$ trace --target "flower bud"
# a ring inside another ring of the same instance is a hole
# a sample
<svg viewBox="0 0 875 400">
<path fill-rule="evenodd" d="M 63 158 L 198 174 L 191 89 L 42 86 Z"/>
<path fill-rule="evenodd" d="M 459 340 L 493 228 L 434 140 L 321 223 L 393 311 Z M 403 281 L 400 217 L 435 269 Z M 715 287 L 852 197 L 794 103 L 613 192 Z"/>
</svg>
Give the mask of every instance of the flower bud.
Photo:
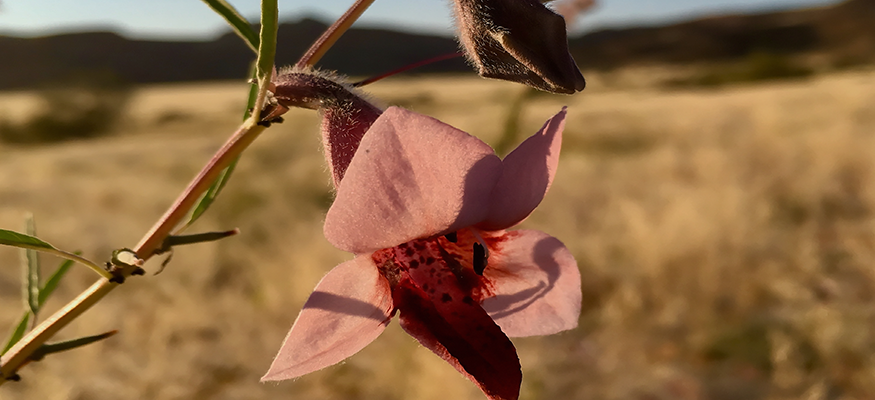
<svg viewBox="0 0 875 400">
<path fill-rule="evenodd" d="M 273 82 L 273 96 L 279 107 L 287 109 L 293 107 L 306 108 L 319 110 L 323 119 L 321 128 L 325 155 L 333 179 L 334 187 L 338 188 L 348 166 L 363 136 L 383 111 L 372 104 L 356 89 L 344 83 L 338 77 L 316 72 L 312 70 L 286 69 L 275 75 Z"/>
<path fill-rule="evenodd" d="M 483 77 L 515 81 L 548 92 L 572 94 L 585 88 L 585 80 L 568 50 L 565 20 L 536 0 L 455 0 L 455 12 L 460 32 L 460 41 L 470 61 Z"/>
</svg>

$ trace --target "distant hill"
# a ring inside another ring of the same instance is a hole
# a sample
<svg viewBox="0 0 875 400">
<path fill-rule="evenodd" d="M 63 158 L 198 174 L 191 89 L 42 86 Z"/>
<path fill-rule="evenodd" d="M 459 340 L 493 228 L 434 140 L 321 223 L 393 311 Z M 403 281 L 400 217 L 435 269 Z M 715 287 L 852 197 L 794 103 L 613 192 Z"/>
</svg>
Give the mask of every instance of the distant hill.
<svg viewBox="0 0 875 400">
<path fill-rule="evenodd" d="M 569 45 L 581 68 L 614 68 L 645 63 L 670 64 L 738 60 L 754 52 L 766 52 L 791 55 L 818 54 L 835 63 L 869 63 L 875 61 L 875 0 L 848 0 L 835 6 L 751 15 L 735 15 L 700 19 L 667 26 L 605 30 L 570 39 Z M 35 38 L 0 37 L 0 89 L 27 88 L 80 75 L 104 75 L 135 83 L 144 83 L 244 78 L 254 55 L 232 32 L 211 41 L 196 42 L 131 40 L 111 32 L 68 34 Z M 373 75 L 415 62 L 456 51 L 458 46 L 453 38 L 411 34 L 379 29 L 351 29 L 320 62 L 320 67 L 337 70 L 347 75 Z M 309 18 L 297 22 L 282 24 L 279 31 L 277 60 L 280 65 L 292 64 L 327 26 Z M 471 71 L 462 59 L 453 59 L 422 67 L 418 72 L 448 72 Z"/>
<path fill-rule="evenodd" d="M 229 32 L 212 41 L 193 42 L 133 40 L 109 32 L 94 32 L 56 35 L 36 38 L 0 37 L 0 89 L 30 87 L 74 76 L 102 74 L 113 76 L 127 82 L 144 83 L 227 79 L 244 79 L 254 56 L 250 49 L 234 34 Z M 338 70 L 351 75 L 368 75 L 389 71 L 398 67 L 439 55 L 458 51 L 455 39 L 403 33 L 378 29 L 353 29 L 341 38 L 319 64 L 324 68 Z M 328 25 L 311 19 L 305 19 L 298 22 L 281 24 L 278 34 L 277 65 L 293 64 Z M 419 70 L 426 72 L 469 71 L 462 58 L 425 66 Z"/>
<path fill-rule="evenodd" d="M 660 27 L 603 30 L 570 40 L 571 51 L 582 68 L 592 67 L 609 68 L 641 63 L 680 64 L 707 61 L 735 61 L 756 52 L 790 55 L 818 54 L 835 63 L 870 63 L 875 61 L 875 0 L 848 0 L 835 6 L 749 15 L 734 15 L 706 18 Z"/>
</svg>

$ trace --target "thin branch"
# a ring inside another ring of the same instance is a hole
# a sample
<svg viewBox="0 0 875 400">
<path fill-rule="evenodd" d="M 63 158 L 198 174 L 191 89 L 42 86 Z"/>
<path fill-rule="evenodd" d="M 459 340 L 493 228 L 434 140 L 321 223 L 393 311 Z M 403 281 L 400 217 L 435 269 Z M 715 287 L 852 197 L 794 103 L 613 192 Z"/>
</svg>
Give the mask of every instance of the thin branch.
<svg viewBox="0 0 875 400">
<path fill-rule="evenodd" d="M 254 117 L 246 121 L 214 156 L 183 192 L 170 208 L 144 237 L 134 250 L 139 258 L 145 261 L 149 259 L 162 244 L 173 228 L 185 218 L 189 209 L 196 203 L 200 195 L 206 191 L 222 170 L 241 154 L 266 127 L 255 124 L 258 113 L 253 113 Z M 0 386 L 15 375 L 19 368 L 29 361 L 35 351 L 68 324 L 94 305 L 119 284 L 102 278 L 26 335 L 0 358 Z"/>
<path fill-rule="evenodd" d="M 173 230 L 185 217 L 201 196 L 230 164 L 266 129 L 258 124 L 261 112 L 256 108 L 252 114 L 213 157 L 133 250 L 139 258 L 145 261 L 153 256 Z M 59 331 L 99 301 L 120 284 L 106 278 L 102 278 L 22 338 L 0 358 L 0 385 L 15 377 L 19 368 L 28 362 L 37 350 Z M 299 66 L 310 66 L 319 60 L 322 56 L 367 8 L 374 0 L 358 0 L 311 48 L 298 63 Z M 265 87 L 259 87 L 259 97 L 255 104 L 264 104 Z M 123 278 L 133 270 L 125 269 Z"/>
<path fill-rule="evenodd" d="M 316 40 L 310 48 L 301 58 L 296 64 L 296 67 L 302 68 L 315 65 L 334 44 L 351 26 L 375 0 L 357 0 L 337 21 L 326 30 L 320 38 Z"/>
</svg>

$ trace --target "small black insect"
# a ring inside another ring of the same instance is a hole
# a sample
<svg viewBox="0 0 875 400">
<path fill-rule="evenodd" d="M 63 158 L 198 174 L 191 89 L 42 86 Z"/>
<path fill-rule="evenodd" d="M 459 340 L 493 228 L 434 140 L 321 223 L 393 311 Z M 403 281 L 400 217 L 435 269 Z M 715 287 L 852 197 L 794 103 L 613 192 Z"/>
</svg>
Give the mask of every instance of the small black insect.
<svg viewBox="0 0 875 400">
<path fill-rule="evenodd" d="M 473 269 L 477 274 L 482 276 L 485 269 L 488 263 L 488 256 L 485 247 L 479 243 L 474 243 L 473 248 Z"/>
</svg>

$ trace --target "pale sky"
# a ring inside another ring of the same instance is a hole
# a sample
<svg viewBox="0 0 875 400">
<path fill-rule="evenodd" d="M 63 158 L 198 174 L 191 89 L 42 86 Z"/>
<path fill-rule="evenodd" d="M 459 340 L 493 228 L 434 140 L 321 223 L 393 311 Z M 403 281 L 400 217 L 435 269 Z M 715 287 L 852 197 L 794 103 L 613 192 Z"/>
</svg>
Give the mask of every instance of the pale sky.
<svg viewBox="0 0 875 400">
<path fill-rule="evenodd" d="M 224 22 L 203 3 L 195 0 L 0 0 L 0 34 L 34 36 L 73 31 L 100 30 L 112 30 L 129 37 L 163 39 L 211 39 L 225 30 Z M 839 0 L 599 0 L 596 10 L 578 21 L 578 30 L 589 31 L 602 28 L 646 24 L 656 24 L 730 12 L 746 12 L 835 3 Z M 452 35 L 453 24 L 450 12 L 450 0 L 377 0 L 359 21 L 360 26 L 392 26 L 408 31 Z M 326 20 L 337 18 L 353 0 L 279 0 L 280 20 L 295 20 L 305 15 L 319 16 Z M 253 20 L 257 18 L 260 2 L 255 0 L 228 0 L 244 15 Z"/>
</svg>

